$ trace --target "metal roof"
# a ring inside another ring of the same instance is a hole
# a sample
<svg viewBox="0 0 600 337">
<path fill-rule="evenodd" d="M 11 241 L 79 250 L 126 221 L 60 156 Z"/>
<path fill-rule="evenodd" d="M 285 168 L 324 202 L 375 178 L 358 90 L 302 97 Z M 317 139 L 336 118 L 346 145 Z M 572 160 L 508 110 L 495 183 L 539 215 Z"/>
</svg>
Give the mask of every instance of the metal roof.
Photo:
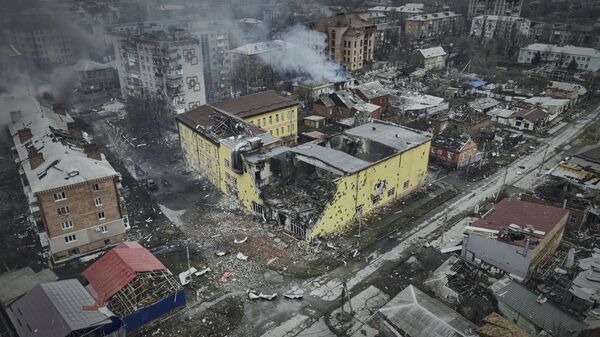
<svg viewBox="0 0 600 337">
<path fill-rule="evenodd" d="M 75 331 L 110 323 L 110 316 L 96 308 L 94 299 L 76 279 L 65 280 L 37 285 L 27 294 L 11 305 L 11 309 L 7 311 L 20 337 L 34 336 L 55 337 L 64 337 Z"/>
<path fill-rule="evenodd" d="M 569 45 L 567 46 L 561 46 L 546 44 L 534 43 L 520 49 L 527 50 L 544 52 L 553 53 L 562 53 L 576 55 L 595 57 L 600 57 L 600 51 L 593 48 L 578 47 Z"/>
<path fill-rule="evenodd" d="M 245 118 L 254 116 L 273 111 L 290 107 L 297 106 L 298 102 L 279 95 L 273 90 L 266 91 L 240 97 L 212 103 L 210 105 L 214 107 L 225 111 L 241 118 Z"/>
<path fill-rule="evenodd" d="M 403 152 L 409 149 L 430 141 L 431 139 L 426 133 L 401 126 L 377 122 L 372 122 L 344 131 L 345 134 L 359 137 L 383 144 L 397 150 L 399 152 Z"/>
<path fill-rule="evenodd" d="M 469 321 L 453 310 L 436 299 L 432 298 L 412 285 L 410 285 L 401 292 L 383 307 L 379 310 L 379 314 L 383 316 L 385 320 L 399 330 L 412 337 L 475 337 L 477 326 Z"/>
<path fill-rule="evenodd" d="M 124 242 L 111 250 L 94 263 L 83 272 L 83 276 L 87 279 L 92 289 L 90 289 L 98 304 L 103 305 L 111 297 L 127 284 L 136 278 L 138 272 L 147 272 L 167 269 L 153 254 L 136 242 Z"/>
<path fill-rule="evenodd" d="M 25 268 L 5 273 L 0 276 L 0 303 L 5 307 L 32 289 L 37 285 L 41 283 L 56 281 L 58 278 L 51 269 L 44 269 L 36 273 L 29 267 L 25 267 Z"/>
<path fill-rule="evenodd" d="M 570 316 L 553 305 L 548 301 L 541 303 L 538 302 L 538 295 L 534 293 L 522 285 L 514 281 L 510 281 L 509 283 L 494 291 L 494 293 L 497 299 L 537 326 L 552 334 L 556 332 L 555 330 L 557 326 L 561 326 L 573 331 L 572 336 L 576 336 L 584 329 L 585 325 L 581 322 Z"/>
<path fill-rule="evenodd" d="M 362 170 L 371 165 L 370 163 L 340 151 L 330 148 L 318 145 L 314 143 L 307 143 L 290 149 L 290 151 L 300 155 L 308 157 L 323 163 L 344 173 L 353 173 Z"/>
<path fill-rule="evenodd" d="M 443 48 L 439 46 L 435 47 L 423 49 L 419 49 L 418 52 L 422 54 L 424 58 L 429 58 L 434 57 L 443 56 L 447 55 Z"/>
</svg>

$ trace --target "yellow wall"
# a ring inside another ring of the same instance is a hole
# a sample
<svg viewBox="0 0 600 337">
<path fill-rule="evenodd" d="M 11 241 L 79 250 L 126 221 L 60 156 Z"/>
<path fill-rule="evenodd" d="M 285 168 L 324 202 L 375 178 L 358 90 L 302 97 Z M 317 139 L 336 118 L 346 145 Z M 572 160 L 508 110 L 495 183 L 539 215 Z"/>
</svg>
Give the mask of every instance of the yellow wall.
<svg viewBox="0 0 600 337">
<path fill-rule="evenodd" d="M 207 177 L 212 183 L 218 186 L 220 180 L 219 150 L 219 146 L 203 136 L 199 133 L 178 121 L 180 141 L 184 156 L 186 161 L 190 167 L 200 174 Z"/>
<path fill-rule="evenodd" d="M 362 206 L 362 215 L 366 214 L 375 208 L 393 201 L 408 194 L 426 183 L 427 177 L 427 166 L 429 158 L 430 141 L 403 153 L 396 155 L 352 175 L 339 178 L 336 183 L 336 192 L 333 198 L 325 207 L 322 216 L 307 236 L 309 240 L 319 235 L 325 235 L 337 232 L 349 224 L 355 217 L 357 207 Z M 377 183 L 385 180 L 385 186 L 382 190 L 379 202 L 373 203 Z M 408 182 L 406 188 L 404 182 Z"/>
<path fill-rule="evenodd" d="M 257 126 L 258 126 L 264 130 L 268 131 L 273 135 L 279 137 L 297 136 L 298 122 L 298 107 L 296 106 L 286 108 L 251 117 L 244 119 L 248 122 Z"/>
</svg>

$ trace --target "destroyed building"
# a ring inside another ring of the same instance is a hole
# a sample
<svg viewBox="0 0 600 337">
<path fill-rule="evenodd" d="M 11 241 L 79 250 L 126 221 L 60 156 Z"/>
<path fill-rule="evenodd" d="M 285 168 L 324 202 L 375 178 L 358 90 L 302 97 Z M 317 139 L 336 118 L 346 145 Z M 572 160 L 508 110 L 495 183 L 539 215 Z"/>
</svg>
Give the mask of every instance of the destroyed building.
<svg viewBox="0 0 600 337">
<path fill-rule="evenodd" d="M 24 192 L 28 199 L 30 215 L 29 220 L 32 227 L 39 236 L 42 247 L 47 247 L 50 259 L 55 263 L 115 245 L 122 241 L 129 225 L 125 202 L 121 195 L 121 187 L 120 176 L 106 159 L 97 145 L 91 144 L 84 140 L 81 129 L 67 112 L 64 105 L 56 104 L 52 107 L 41 105 L 30 97 L 25 98 L 7 98 L 4 102 L 5 109 L 10 112 L 13 122 L 8 126 L 14 145 L 13 151 L 15 161 L 19 163 L 19 170 Z"/>
<path fill-rule="evenodd" d="M 431 157 L 446 166 L 457 168 L 461 168 L 477 162 L 482 158 L 478 155 L 476 142 L 470 137 L 453 137 L 448 135 L 440 134 L 435 137 L 431 145 Z"/>
<path fill-rule="evenodd" d="M 85 270 L 82 274 L 89 283 L 86 288 L 93 297 L 95 303 L 89 303 L 98 307 L 106 307 L 117 316 L 127 332 L 133 331 L 158 318 L 182 307 L 186 304 L 184 291 L 181 285 L 172 274 L 153 254 L 136 242 L 124 242 L 109 251 Z"/>
<path fill-rule="evenodd" d="M 427 134 L 383 122 L 368 123 L 325 139 L 311 142 L 292 148 L 284 146 L 279 138 L 224 111 L 207 105 L 178 116 L 181 143 L 186 160 L 197 172 L 206 176 L 226 194 L 238 198 L 244 207 L 279 225 L 299 238 L 312 239 L 319 235 L 335 233 L 352 221 L 374 208 L 402 197 L 421 187 L 426 182 L 430 140 Z"/>
<path fill-rule="evenodd" d="M 350 127 L 363 124 L 372 118 L 377 119 L 381 119 L 381 113 L 382 109 L 380 106 L 364 101 L 350 90 L 340 90 L 318 99 L 313 106 L 313 114 L 325 117 L 330 121 L 339 122 Z"/>
<path fill-rule="evenodd" d="M 494 266 L 515 277 L 524 279 L 551 257 L 559 246 L 563 235 L 569 212 L 565 209 L 508 198 L 503 200 L 481 218 L 467 226 L 462 248 L 462 255 L 468 262 L 482 262 Z"/>
<path fill-rule="evenodd" d="M 589 191 L 596 193 L 600 190 L 600 145 L 590 145 L 583 148 L 578 152 L 567 160 L 561 162 L 551 169 L 549 173 L 553 176 L 565 179 Z"/>
<path fill-rule="evenodd" d="M 386 112 L 389 104 L 389 100 L 390 90 L 385 87 L 378 81 L 374 81 L 370 82 L 364 83 L 353 88 L 353 92 L 363 100 L 363 101 L 379 106 L 382 114 Z"/>
</svg>

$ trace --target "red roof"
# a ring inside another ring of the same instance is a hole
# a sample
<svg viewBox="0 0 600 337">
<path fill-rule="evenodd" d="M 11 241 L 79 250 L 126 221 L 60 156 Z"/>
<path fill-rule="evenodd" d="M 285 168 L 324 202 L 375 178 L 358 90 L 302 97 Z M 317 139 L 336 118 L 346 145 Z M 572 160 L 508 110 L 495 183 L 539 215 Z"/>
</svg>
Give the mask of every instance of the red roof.
<svg viewBox="0 0 600 337">
<path fill-rule="evenodd" d="M 562 219 L 568 212 L 568 210 L 556 207 L 550 206 L 514 199 L 506 198 L 496 205 L 494 211 L 485 217 L 474 222 L 471 226 L 489 229 L 499 230 L 507 227 L 511 224 L 515 224 L 524 227 L 531 226 L 536 230 L 542 231 L 546 233 L 550 232 Z"/>
<path fill-rule="evenodd" d="M 83 276 L 88 280 L 92 295 L 96 298 L 96 302 L 100 305 L 106 304 L 107 300 L 130 282 L 136 278 L 138 272 L 147 272 L 166 269 L 166 267 L 153 255 L 145 248 L 136 242 L 124 242 L 111 250 L 94 263 L 83 272 Z"/>
</svg>

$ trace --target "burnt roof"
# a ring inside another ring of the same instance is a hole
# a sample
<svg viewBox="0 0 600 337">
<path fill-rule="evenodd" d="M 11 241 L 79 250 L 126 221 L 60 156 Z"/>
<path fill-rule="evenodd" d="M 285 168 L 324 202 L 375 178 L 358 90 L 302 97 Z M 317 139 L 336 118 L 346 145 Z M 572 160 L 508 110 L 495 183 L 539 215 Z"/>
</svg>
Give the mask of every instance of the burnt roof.
<svg viewBox="0 0 600 337">
<path fill-rule="evenodd" d="M 469 142 L 470 138 L 466 137 L 452 137 L 448 135 L 440 134 L 434 138 L 431 145 L 433 147 L 441 148 L 455 152 L 460 152 L 467 143 Z"/>
<path fill-rule="evenodd" d="M 274 90 L 271 90 L 218 102 L 210 103 L 214 107 L 220 109 L 237 116 L 241 118 L 246 118 L 281 109 L 298 105 L 298 102 L 289 99 L 276 94 Z"/>
<path fill-rule="evenodd" d="M 246 133 L 257 134 L 265 133 L 265 131 L 234 116 L 229 115 L 220 111 L 209 105 L 203 105 L 201 106 L 176 116 L 176 119 L 192 129 L 202 133 L 215 143 L 218 143 L 221 139 Z"/>
</svg>

